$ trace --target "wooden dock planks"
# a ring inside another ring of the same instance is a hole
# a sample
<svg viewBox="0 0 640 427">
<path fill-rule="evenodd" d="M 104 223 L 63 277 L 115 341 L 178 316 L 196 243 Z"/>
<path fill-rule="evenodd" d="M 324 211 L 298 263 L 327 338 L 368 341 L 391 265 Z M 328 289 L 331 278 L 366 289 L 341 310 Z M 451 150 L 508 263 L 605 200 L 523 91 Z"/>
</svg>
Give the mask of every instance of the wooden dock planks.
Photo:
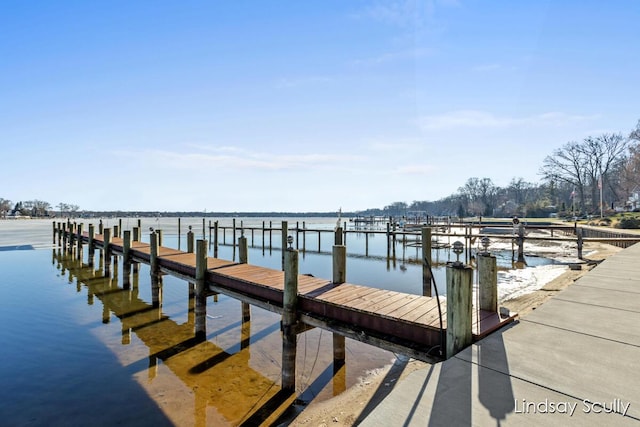
<svg viewBox="0 0 640 427">
<path fill-rule="evenodd" d="M 441 344 L 440 312 L 443 316 L 442 325 L 446 329 L 446 299 L 441 300 L 439 311 L 437 298 L 410 294 L 347 283 L 335 284 L 328 280 L 305 275 L 298 275 L 299 304 L 301 311 L 330 323 L 341 322 L 350 327 L 376 334 L 392 341 L 409 341 L 427 350 L 431 346 Z M 276 306 L 282 306 L 284 271 L 209 257 L 207 261 L 207 282 Z M 195 276 L 196 254 L 159 246 L 159 264 L 164 270 L 173 271 L 188 277 Z M 473 318 L 473 334 L 475 339 L 479 339 L 506 323 L 513 321 L 513 317 L 504 320 L 496 313 L 481 311 Z M 134 258 L 148 261 L 150 256 L 150 244 L 134 241 L 130 247 Z M 111 243 L 113 250 L 122 251 L 123 239 L 113 238 Z M 103 246 L 103 235 L 93 235 L 98 246 Z"/>
</svg>

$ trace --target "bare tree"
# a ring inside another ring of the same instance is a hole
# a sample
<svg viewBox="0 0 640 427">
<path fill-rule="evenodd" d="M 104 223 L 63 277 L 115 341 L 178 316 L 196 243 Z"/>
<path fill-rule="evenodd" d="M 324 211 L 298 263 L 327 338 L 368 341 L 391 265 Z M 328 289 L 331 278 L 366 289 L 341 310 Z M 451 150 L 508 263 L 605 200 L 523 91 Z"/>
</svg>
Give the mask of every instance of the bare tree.
<svg viewBox="0 0 640 427">
<path fill-rule="evenodd" d="M 8 213 L 11 209 L 12 202 L 8 199 L 0 198 L 0 216 L 6 219 L 7 211 Z"/>
</svg>

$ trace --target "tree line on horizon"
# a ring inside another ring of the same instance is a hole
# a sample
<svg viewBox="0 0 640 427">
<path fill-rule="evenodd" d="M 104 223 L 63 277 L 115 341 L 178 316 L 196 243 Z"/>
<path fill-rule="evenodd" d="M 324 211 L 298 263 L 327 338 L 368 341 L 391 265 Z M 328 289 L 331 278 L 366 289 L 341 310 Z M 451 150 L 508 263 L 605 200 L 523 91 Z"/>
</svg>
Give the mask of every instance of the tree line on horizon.
<svg viewBox="0 0 640 427">
<path fill-rule="evenodd" d="M 640 190 L 640 119 L 628 136 L 621 133 L 606 133 L 596 136 L 589 136 L 580 141 L 570 141 L 545 158 L 539 172 L 542 178 L 538 183 L 527 182 L 522 178 L 514 177 L 506 187 L 496 186 L 490 178 L 470 177 L 456 193 L 436 201 L 395 202 L 380 209 L 370 209 L 359 214 L 366 215 L 410 216 L 419 213 L 440 216 L 481 216 L 504 217 L 511 216 L 534 217 L 547 217 L 552 214 L 563 216 L 599 215 L 601 209 L 609 213 L 615 210 L 632 210 L 638 208 L 638 194 Z M 634 203 L 628 203 L 634 193 L 636 198 Z"/>
<path fill-rule="evenodd" d="M 546 217 L 550 215 L 569 216 L 599 214 L 601 210 L 609 212 L 617 208 L 629 210 L 638 208 L 640 188 L 640 119 L 628 136 L 621 133 L 605 133 L 594 137 L 590 136 L 580 141 L 570 141 L 546 156 L 540 169 L 541 181 L 537 183 L 528 182 L 521 178 L 514 177 L 506 187 L 496 186 L 490 178 L 470 177 L 456 193 L 436 201 L 394 202 L 382 208 L 372 208 L 357 212 L 342 212 L 343 217 L 359 215 L 393 216 L 398 217 L 419 214 L 463 217 L 470 216 L 501 217 L 510 216 L 533 217 Z M 31 200 L 14 203 L 7 199 L 0 198 L 0 217 L 19 215 L 35 217 L 66 216 L 163 216 L 262 216 L 273 217 L 296 216 L 334 216 L 338 212 L 178 212 L 80 211 L 78 205 L 60 202 L 56 213 L 49 202 L 38 200 Z M 635 194 L 636 199 L 633 204 L 629 204 L 630 197 Z"/>
</svg>

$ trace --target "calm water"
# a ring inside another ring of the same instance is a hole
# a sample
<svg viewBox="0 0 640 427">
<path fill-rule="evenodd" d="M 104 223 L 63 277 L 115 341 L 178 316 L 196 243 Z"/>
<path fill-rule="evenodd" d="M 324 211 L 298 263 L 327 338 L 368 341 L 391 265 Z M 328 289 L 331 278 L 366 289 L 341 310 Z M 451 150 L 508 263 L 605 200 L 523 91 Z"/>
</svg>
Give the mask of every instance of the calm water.
<svg viewBox="0 0 640 427">
<path fill-rule="evenodd" d="M 241 302 L 222 295 L 207 298 L 206 341 L 194 341 L 194 304 L 185 281 L 164 275 L 160 307 L 153 306 L 149 268 L 143 264 L 127 290 L 122 282 L 122 265 L 114 266 L 111 277 L 104 277 L 99 250 L 90 267 L 88 249 L 70 255 L 51 244 L 51 221 L 0 221 L 0 379 L 0 425 L 14 426 L 99 425 L 253 425 L 283 403 L 280 394 L 281 341 L 278 315 L 252 306 L 251 322 L 241 323 Z M 297 393 L 301 405 L 313 399 L 326 399 L 356 384 L 367 371 L 387 365 L 394 359 L 394 354 L 347 339 L 347 364 L 334 373 L 332 358 L 332 334 L 315 328 L 298 336 Z M 347 278 L 349 282 L 419 294 L 422 290 L 418 248 L 398 243 L 395 260 L 386 260 L 386 240 L 384 235 L 369 236 L 369 256 L 365 258 L 365 235 L 348 234 Z M 318 253 L 318 233 L 309 233 L 300 256 L 300 272 L 331 278 L 331 236 L 323 232 Z M 187 225 L 192 225 L 197 238 L 202 238 L 202 219 L 182 219 L 182 239 L 178 242 L 177 219 L 143 219 L 143 240 L 148 241 L 148 227 L 164 229 L 164 246 L 186 248 Z M 249 233 L 249 263 L 280 269 L 280 233 L 273 232 L 273 247 L 270 251 L 267 232 L 263 248 L 262 232 Z M 220 245 L 219 258 L 235 260 L 237 256 L 229 231 L 224 245 Z M 308 228 L 332 229 L 336 219 L 305 219 Z M 433 252 L 434 262 L 450 261 L 452 253 L 442 250 Z M 439 267 L 434 271 L 439 286 L 444 288 L 444 272 Z M 135 220 L 123 220 L 125 230 L 136 225 Z M 246 220 L 244 226 L 261 225 L 262 221 Z M 103 220 L 108 228 L 118 223 L 114 220 Z M 280 219 L 273 221 L 273 227 L 280 227 Z M 288 221 L 291 229 L 296 219 Z"/>
</svg>

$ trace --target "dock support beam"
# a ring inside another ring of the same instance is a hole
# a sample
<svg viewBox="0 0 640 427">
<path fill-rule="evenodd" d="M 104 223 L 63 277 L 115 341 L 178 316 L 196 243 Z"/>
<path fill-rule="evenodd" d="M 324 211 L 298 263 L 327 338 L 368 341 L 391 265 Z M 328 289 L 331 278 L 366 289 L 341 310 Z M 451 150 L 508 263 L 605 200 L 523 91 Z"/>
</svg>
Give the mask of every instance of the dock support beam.
<svg viewBox="0 0 640 427">
<path fill-rule="evenodd" d="M 423 227 L 421 230 L 422 234 L 421 235 L 422 257 L 423 296 L 432 296 L 432 271 L 431 267 L 432 263 L 431 250 L 431 241 L 432 231 L 430 227 Z"/>
<path fill-rule="evenodd" d="M 282 390 L 295 392 L 295 368 L 297 337 L 296 333 L 297 317 L 297 300 L 298 278 L 298 251 L 293 249 L 286 249 L 286 245 L 283 253 L 285 257 L 285 268 L 282 323 L 283 348 L 282 353 Z"/>
<path fill-rule="evenodd" d="M 196 320 L 195 329 L 195 339 L 206 340 L 206 297 L 205 278 L 207 267 L 207 241 L 203 239 L 199 239 L 196 243 L 196 284 L 195 307 L 195 316 Z"/>
<path fill-rule="evenodd" d="M 446 269 L 447 295 L 447 318 L 446 341 L 446 358 L 448 359 L 472 343 L 472 284 L 473 272 L 472 268 L 459 262 L 449 265 Z"/>
<path fill-rule="evenodd" d="M 478 265 L 477 269 L 479 288 L 479 309 L 494 312 L 498 311 L 497 277 L 497 258 L 487 253 L 480 253 L 477 259 Z"/>
<path fill-rule="evenodd" d="M 214 223 L 214 233 L 213 238 L 214 254 L 214 258 L 218 258 L 218 238 L 219 224 L 217 220 Z"/>
</svg>

